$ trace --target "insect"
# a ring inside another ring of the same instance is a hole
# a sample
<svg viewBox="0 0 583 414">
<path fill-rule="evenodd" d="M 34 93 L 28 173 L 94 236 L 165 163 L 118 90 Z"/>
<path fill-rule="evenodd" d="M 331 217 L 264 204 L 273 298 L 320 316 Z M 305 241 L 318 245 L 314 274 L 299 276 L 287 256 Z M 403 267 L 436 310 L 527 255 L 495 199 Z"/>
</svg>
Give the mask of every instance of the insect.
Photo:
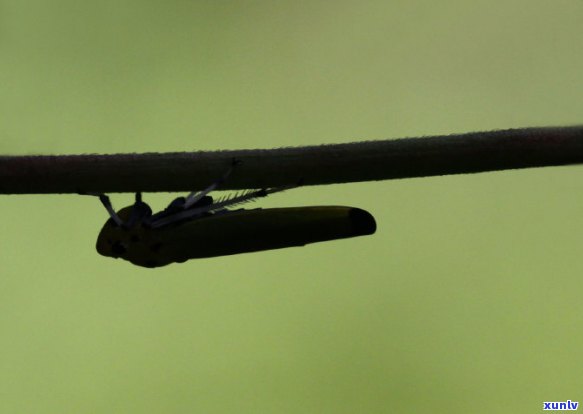
<svg viewBox="0 0 583 414">
<path fill-rule="evenodd" d="M 192 259 L 212 257 L 306 245 L 312 243 L 372 234 L 376 231 L 376 224 L 372 215 L 366 211 L 358 208 L 342 206 L 316 206 L 260 209 L 226 209 L 278 192 L 293 188 L 298 185 L 247 191 L 215 200 L 208 194 L 219 186 L 232 171 L 232 166 L 223 177 L 201 192 L 191 192 L 188 196 L 175 198 L 164 210 L 154 214 L 148 204 L 142 201 L 141 193 L 136 193 L 135 201 L 132 205 L 115 212 L 108 197 L 103 194 L 97 194 L 108 212 L 110 217 L 101 230 L 96 243 L 97 252 L 104 256 L 124 259 L 136 265 L 151 268 L 159 267 Z"/>
</svg>

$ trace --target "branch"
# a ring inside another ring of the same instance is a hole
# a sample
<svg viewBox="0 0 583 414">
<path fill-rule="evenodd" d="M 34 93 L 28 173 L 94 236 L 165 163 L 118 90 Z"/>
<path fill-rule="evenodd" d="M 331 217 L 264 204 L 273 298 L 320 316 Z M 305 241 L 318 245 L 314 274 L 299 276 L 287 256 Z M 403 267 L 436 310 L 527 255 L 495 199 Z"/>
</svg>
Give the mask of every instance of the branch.
<svg viewBox="0 0 583 414">
<path fill-rule="evenodd" d="M 23 194 L 97 192 L 128 192 L 189 191 L 202 189 L 223 175 L 235 158 L 242 161 L 221 189 L 267 188 L 297 183 L 302 177 L 304 185 L 313 185 L 480 172 L 510 169 L 576 164 L 583 162 L 583 126 L 568 127 L 528 128 L 432 137 L 358 142 L 340 144 L 272 149 L 208 151 L 192 152 L 96 155 L 64 155 L 0 156 L 0 194 Z"/>
</svg>

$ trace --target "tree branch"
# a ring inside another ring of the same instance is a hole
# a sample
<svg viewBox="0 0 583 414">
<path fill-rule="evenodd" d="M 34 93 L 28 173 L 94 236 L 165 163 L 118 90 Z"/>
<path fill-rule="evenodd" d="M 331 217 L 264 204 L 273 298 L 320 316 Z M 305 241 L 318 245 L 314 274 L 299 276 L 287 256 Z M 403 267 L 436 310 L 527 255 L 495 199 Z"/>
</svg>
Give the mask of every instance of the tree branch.
<svg viewBox="0 0 583 414">
<path fill-rule="evenodd" d="M 528 128 L 431 137 L 359 142 L 340 144 L 272 149 L 208 151 L 192 152 L 96 155 L 64 155 L 0 156 L 0 194 L 22 194 L 100 192 L 132 192 L 185 191 L 200 190 L 219 178 L 228 168 L 234 158 L 242 161 L 221 189 L 265 188 L 297 183 L 302 178 L 305 185 L 327 184 L 479 172 L 523 168 L 575 164 L 583 162 L 583 126 L 569 127 Z"/>
</svg>

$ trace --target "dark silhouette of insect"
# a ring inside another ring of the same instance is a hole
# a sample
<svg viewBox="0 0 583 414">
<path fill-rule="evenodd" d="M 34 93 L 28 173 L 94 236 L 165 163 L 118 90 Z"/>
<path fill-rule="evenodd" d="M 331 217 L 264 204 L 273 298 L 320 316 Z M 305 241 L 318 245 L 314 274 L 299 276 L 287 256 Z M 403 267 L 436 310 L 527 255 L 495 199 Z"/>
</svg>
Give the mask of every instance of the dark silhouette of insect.
<svg viewBox="0 0 583 414">
<path fill-rule="evenodd" d="M 219 186 L 233 170 L 232 166 L 223 177 L 201 192 L 192 192 L 188 196 L 176 198 L 163 210 L 154 214 L 148 204 L 142 201 L 141 193 L 136 193 L 135 203 L 116 212 L 105 194 L 97 194 L 110 215 L 110 219 L 104 225 L 97 239 L 96 249 L 101 255 L 126 260 L 136 265 L 151 268 L 182 262 L 191 259 L 212 257 L 306 245 L 312 243 L 373 234 L 377 228 L 373 215 L 359 208 L 340 206 L 317 206 L 282 208 L 229 210 L 225 207 L 233 207 L 267 195 L 293 188 L 299 185 L 247 191 L 214 201 L 208 194 Z"/>
</svg>

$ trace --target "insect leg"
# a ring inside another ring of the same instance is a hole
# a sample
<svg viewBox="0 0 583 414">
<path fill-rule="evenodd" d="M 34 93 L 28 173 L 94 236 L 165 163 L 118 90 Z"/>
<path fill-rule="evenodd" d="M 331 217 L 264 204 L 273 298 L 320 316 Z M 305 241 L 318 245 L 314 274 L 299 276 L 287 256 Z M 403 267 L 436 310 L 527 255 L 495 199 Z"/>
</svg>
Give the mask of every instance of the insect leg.
<svg viewBox="0 0 583 414">
<path fill-rule="evenodd" d="M 113 221 L 119 226 L 123 226 L 123 222 L 121 219 L 114 210 L 110 200 L 108 196 L 102 193 L 97 195 L 104 206 L 108 212 Z"/>
<path fill-rule="evenodd" d="M 135 223 L 147 221 L 152 214 L 151 208 L 144 202 L 142 201 L 142 197 L 141 192 L 136 192 L 135 197 L 135 201 L 132 207 L 130 215 L 128 219 L 124 224 L 125 226 L 130 227 L 134 226 Z"/>
<path fill-rule="evenodd" d="M 101 202 L 108 212 L 111 218 L 118 226 L 122 226 L 124 223 L 122 219 L 118 216 L 113 207 L 109 198 L 106 194 L 94 192 L 78 191 L 78 194 L 83 195 L 97 196 Z"/>
<path fill-rule="evenodd" d="M 233 206 L 249 202 L 259 198 L 265 197 L 271 194 L 284 191 L 295 188 L 303 185 L 303 179 L 301 179 L 295 184 L 270 188 L 266 188 L 258 190 L 253 190 L 239 193 L 234 196 L 217 201 L 206 208 L 206 211 L 216 211 L 224 208 L 228 206 Z M 194 209 L 190 211 L 195 211 L 199 209 Z"/>
<path fill-rule="evenodd" d="M 191 192 L 185 199 L 183 207 L 185 210 L 191 207 L 209 193 L 213 191 L 223 183 L 224 183 L 229 176 L 233 172 L 234 167 L 241 164 L 241 160 L 234 159 L 231 166 L 219 179 L 204 190 L 200 192 Z"/>
<path fill-rule="evenodd" d="M 188 219 L 207 212 L 214 212 L 223 210 L 227 207 L 246 203 L 258 198 L 266 197 L 267 195 L 295 188 L 301 185 L 301 181 L 297 184 L 265 189 L 247 191 L 225 199 L 215 202 L 212 205 L 181 211 L 168 216 L 158 218 L 150 223 L 152 228 L 158 228 L 183 220 Z"/>
</svg>

